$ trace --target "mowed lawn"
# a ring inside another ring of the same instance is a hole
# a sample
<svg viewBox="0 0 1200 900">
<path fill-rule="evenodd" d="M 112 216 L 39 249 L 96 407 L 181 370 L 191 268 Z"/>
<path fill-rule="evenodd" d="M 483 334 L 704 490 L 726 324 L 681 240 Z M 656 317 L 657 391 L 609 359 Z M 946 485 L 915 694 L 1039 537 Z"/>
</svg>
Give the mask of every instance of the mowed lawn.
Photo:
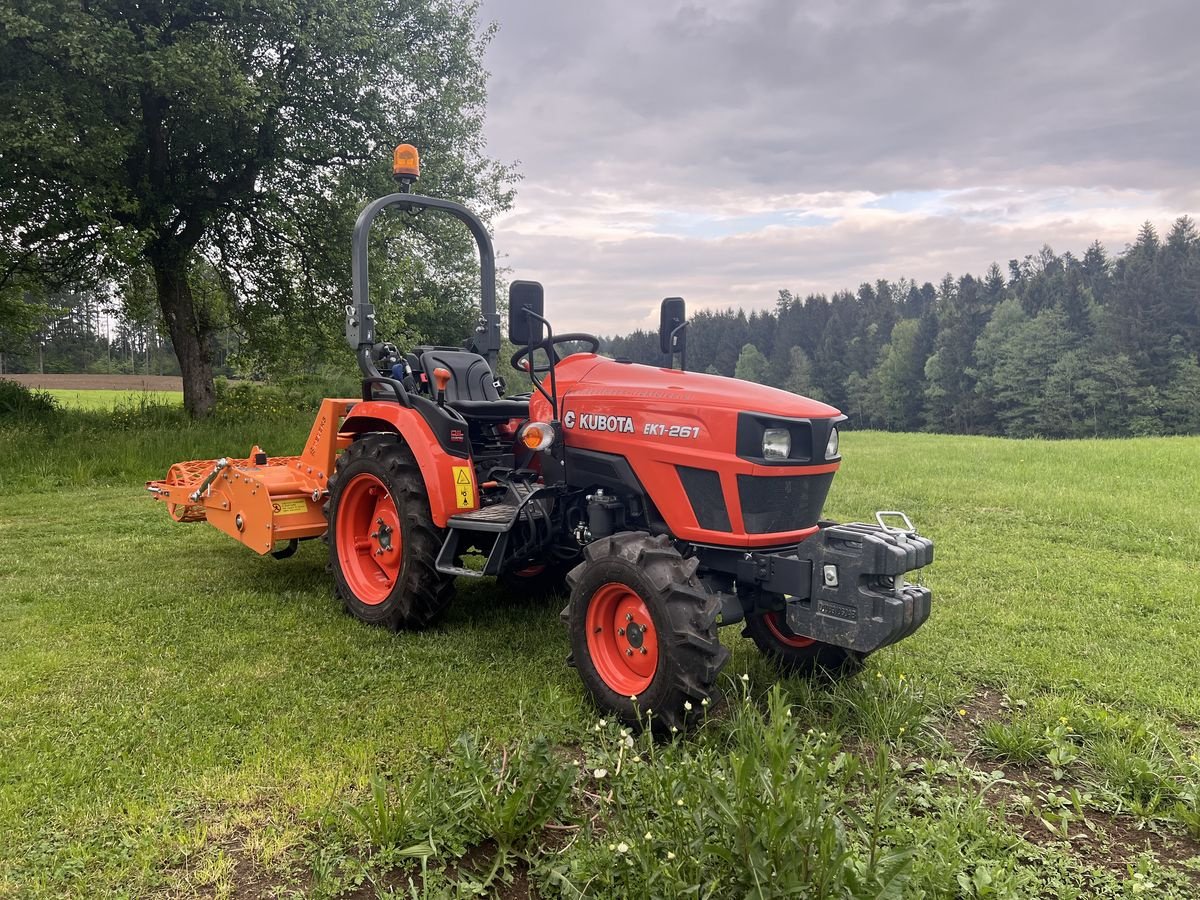
<svg viewBox="0 0 1200 900">
<path fill-rule="evenodd" d="M 53 397 L 60 406 L 70 409 L 110 411 L 122 407 L 135 407 L 147 403 L 176 406 L 182 406 L 182 392 L 174 391 L 140 390 L 86 389 L 48 389 L 44 392 Z"/>
<path fill-rule="evenodd" d="M 506 594 L 489 580 L 464 585 L 447 623 L 427 633 L 392 634 L 355 623 L 332 597 L 324 544 L 310 541 L 289 561 L 260 558 L 206 525 L 176 525 L 141 487 L 169 450 L 170 438 L 147 439 L 147 460 L 138 460 L 136 436 L 114 435 L 115 463 L 68 466 L 70 449 L 51 435 L 18 460 L 22 443 L 12 430 L 0 433 L 0 862 L 0 896 L 266 896 L 317 893 L 330 854 L 367 855 L 345 843 L 333 821 L 378 773 L 401 784 L 469 732 L 500 746 L 520 739 L 533 719 L 564 747 L 577 745 L 597 721 L 571 668 L 560 600 L 540 604 Z M 961 763 L 978 757 L 987 720 L 1023 708 L 1106 710 L 1193 751 L 1200 700 L 1200 438 L 1046 443 L 943 436 L 849 433 L 826 513 L 841 520 L 869 519 L 876 509 L 904 509 L 937 546 L 936 562 L 923 576 L 936 597 L 931 619 L 914 637 L 877 655 L 858 681 L 865 697 L 879 684 L 926 684 L 938 733 L 958 735 L 938 752 Z M 727 671 L 765 689 L 776 679 L 732 627 L 722 633 L 734 651 Z M 1045 845 L 1002 816 L 1021 845 L 1041 849 L 1030 871 L 1104 866 Z M 1169 866 L 1183 884 L 1195 884 L 1197 844 L 1186 842 L 1144 864 Z M 1141 862 L 1114 867 L 1111 897 L 1137 891 Z M 252 425 L 221 431 L 230 453 L 243 452 L 255 436 Z M 345 878 L 330 893 L 389 896 L 381 886 Z M 1149 815 L 1128 822 L 1130 832 L 1183 834 Z M 824 686 L 783 685 L 815 711 Z M 970 892 L 951 872 L 947 896 L 1010 896 Z M 1146 883 L 1166 884 L 1152 867 Z M 812 726 L 834 728 L 814 712 Z"/>
</svg>

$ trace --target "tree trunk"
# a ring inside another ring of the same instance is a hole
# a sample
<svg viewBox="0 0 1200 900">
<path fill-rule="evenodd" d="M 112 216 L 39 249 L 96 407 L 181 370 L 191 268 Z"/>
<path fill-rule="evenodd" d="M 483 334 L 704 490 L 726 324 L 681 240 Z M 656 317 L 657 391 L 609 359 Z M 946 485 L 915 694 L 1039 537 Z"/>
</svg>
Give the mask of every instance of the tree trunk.
<svg viewBox="0 0 1200 900">
<path fill-rule="evenodd" d="M 204 312 L 196 309 L 188 279 L 188 257 L 186 253 L 152 254 L 150 261 L 154 272 L 158 302 L 163 313 L 181 370 L 185 409 L 191 418 L 201 418 L 210 413 L 215 403 L 215 389 L 212 364 L 213 329 Z"/>
</svg>

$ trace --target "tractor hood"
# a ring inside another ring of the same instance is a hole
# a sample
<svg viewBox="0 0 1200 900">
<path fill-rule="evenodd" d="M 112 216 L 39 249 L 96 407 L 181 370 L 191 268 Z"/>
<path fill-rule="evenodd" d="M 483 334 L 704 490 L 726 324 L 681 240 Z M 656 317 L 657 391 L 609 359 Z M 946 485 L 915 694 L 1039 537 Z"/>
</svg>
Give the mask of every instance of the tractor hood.
<svg viewBox="0 0 1200 900">
<path fill-rule="evenodd" d="M 609 359 L 592 354 L 575 354 L 562 362 L 557 369 L 561 396 L 594 401 L 655 401 L 654 406 L 677 405 L 697 410 L 718 408 L 767 413 L 787 418 L 832 418 L 841 415 L 837 409 L 826 404 L 782 390 L 737 379 L 695 372 L 686 372 Z"/>
</svg>

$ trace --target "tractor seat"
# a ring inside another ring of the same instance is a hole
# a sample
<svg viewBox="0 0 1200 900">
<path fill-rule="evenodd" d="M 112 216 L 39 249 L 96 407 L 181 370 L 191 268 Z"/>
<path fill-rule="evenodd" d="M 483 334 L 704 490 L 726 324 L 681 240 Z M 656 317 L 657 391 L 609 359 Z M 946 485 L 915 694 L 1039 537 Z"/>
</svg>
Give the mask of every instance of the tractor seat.
<svg viewBox="0 0 1200 900">
<path fill-rule="evenodd" d="M 528 416 L 528 400 L 501 399 L 495 386 L 493 373 L 483 357 L 467 350 L 435 348 L 421 348 L 420 362 L 431 386 L 434 382 L 433 372 L 437 368 L 446 368 L 452 375 L 446 391 L 446 404 L 468 418 L 504 421 Z"/>
</svg>

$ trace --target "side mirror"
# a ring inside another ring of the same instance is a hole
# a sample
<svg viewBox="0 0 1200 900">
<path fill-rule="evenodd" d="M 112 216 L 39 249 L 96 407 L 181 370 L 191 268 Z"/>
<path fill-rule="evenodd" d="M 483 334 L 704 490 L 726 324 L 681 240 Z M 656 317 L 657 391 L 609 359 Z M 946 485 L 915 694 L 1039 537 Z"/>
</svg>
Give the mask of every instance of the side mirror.
<svg viewBox="0 0 1200 900">
<path fill-rule="evenodd" d="M 686 304 L 682 297 L 665 298 L 660 305 L 660 323 L 659 334 L 661 351 L 665 354 L 683 353 L 686 346 L 686 329 L 682 327 L 686 322 Z"/>
<path fill-rule="evenodd" d="M 539 282 L 518 280 L 511 283 L 509 290 L 509 320 L 508 325 L 509 339 L 517 346 L 526 346 L 535 341 L 534 334 L 539 341 L 544 334 L 544 327 L 541 321 L 528 315 L 527 310 L 541 317 L 544 312 L 544 290 Z"/>
</svg>

